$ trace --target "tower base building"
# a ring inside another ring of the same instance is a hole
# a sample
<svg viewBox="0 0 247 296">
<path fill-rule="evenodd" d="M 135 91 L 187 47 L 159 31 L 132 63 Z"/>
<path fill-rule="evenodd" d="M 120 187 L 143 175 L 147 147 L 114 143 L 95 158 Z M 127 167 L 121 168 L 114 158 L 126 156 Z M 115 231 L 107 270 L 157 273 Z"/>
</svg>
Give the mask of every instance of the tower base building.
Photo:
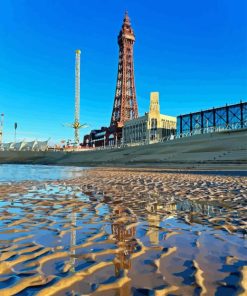
<svg viewBox="0 0 247 296">
<path fill-rule="evenodd" d="M 133 144 L 133 145 L 153 143 L 160 141 L 165 140 L 174 136 L 176 132 L 176 117 L 169 116 L 161 114 L 160 113 L 159 96 L 159 92 L 152 92 L 150 95 L 150 108 L 148 113 L 145 113 L 145 115 L 128 121 L 124 124 L 123 128 L 122 139 L 122 143 L 129 145 Z"/>
</svg>

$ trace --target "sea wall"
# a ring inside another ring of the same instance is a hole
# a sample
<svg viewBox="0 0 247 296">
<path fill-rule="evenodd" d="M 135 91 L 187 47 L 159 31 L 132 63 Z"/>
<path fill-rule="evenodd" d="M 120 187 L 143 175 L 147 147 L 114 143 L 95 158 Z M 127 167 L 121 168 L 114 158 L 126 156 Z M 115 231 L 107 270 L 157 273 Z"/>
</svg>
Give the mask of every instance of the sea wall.
<svg viewBox="0 0 247 296">
<path fill-rule="evenodd" d="M 22 151 L 18 152 L 14 151 L 0 151 L 0 163 L 45 164 L 68 165 L 91 166 L 123 166 L 146 167 L 183 168 L 211 168 L 247 169 L 247 129 L 239 131 L 223 132 L 213 134 L 199 135 L 150 145 L 95 151 L 72 152 L 56 151 L 40 152 Z"/>
</svg>

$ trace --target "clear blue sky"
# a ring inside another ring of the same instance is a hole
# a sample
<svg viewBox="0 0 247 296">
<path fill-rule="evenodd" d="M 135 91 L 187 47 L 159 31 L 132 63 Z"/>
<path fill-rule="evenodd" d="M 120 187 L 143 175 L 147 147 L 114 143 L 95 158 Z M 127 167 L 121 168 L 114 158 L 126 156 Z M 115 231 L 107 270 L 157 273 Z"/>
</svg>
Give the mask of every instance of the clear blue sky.
<svg viewBox="0 0 247 296">
<path fill-rule="evenodd" d="M 162 114 L 175 115 L 236 102 L 247 99 L 247 0 L 208 0 L 204 1 L 192 0 L 86 0 L 0 0 L 0 113 L 5 113 L 5 141 L 13 140 L 14 121 L 18 123 L 18 139 L 44 139 L 51 137 L 55 142 L 64 139 L 73 138 L 73 130 L 62 126 L 64 122 L 72 122 L 74 117 L 74 49 L 82 49 L 81 68 L 81 122 L 90 124 L 90 128 L 81 132 L 81 136 L 91 129 L 109 125 L 115 91 L 118 57 L 117 36 L 121 27 L 125 10 L 128 10 L 136 37 L 134 49 L 135 77 L 138 104 L 140 115 L 148 110 L 150 91 L 159 91 Z"/>
</svg>

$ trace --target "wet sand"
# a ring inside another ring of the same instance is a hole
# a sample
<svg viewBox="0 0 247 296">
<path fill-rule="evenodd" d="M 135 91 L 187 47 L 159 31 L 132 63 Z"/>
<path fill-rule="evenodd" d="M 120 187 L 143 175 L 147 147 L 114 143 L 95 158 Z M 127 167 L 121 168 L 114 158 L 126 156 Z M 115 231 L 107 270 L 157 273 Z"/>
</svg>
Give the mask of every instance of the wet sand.
<svg viewBox="0 0 247 296">
<path fill-rule="evenodd" d="M 27 182 L 0 185 L 0 295 L 92 295 L 96 296 L 111 295 L 247 295 L 247 177 L 198 175 L 133 169 L 105 169 L 99 168 L 85 171 L 81 176 L 72 180 L 43 182 Z"/>
</svg>

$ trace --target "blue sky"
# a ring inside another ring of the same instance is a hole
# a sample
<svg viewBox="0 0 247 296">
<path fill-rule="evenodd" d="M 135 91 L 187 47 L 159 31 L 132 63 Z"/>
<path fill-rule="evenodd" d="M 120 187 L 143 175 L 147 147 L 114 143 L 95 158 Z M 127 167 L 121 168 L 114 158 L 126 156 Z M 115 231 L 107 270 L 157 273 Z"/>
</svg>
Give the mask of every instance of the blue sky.
<svg viewBox="0 0 247 296">
<path fill-rule="evenodd" d="M 121 27 L 125 10 L 128 10 L 136 37 L 134 49 L 135 79 L 139 113 L 143 114 L 149 108 L 149 92 L 160 91 L 161 113 L 176 116 L 180 114 L 237 102 L 241 99 L 247 100 L 247 0 L 209 0 L 205 1 L 191 0 L 92 0 L 88 1 L 80 0 L 0 0 L 0 113 L 5 113 L 4 140 L 9 141 L 14 139 L 14 122 L 18 122 L 17 139 L 45 139 L 51 137 L 53 142 L 58 142 L 64 139 L 73 138 L 73 129 L 63 127 L 63 123 L 72 122 L 74 117 L 74 69 L 75 49 L 81 49 L 81 122 L 90 124 L 90 128 L 81 131 L 81 137 L 91 129 L 109 125 L 115 91 L 118 56 L 117 36 Z"/>
</svg>

